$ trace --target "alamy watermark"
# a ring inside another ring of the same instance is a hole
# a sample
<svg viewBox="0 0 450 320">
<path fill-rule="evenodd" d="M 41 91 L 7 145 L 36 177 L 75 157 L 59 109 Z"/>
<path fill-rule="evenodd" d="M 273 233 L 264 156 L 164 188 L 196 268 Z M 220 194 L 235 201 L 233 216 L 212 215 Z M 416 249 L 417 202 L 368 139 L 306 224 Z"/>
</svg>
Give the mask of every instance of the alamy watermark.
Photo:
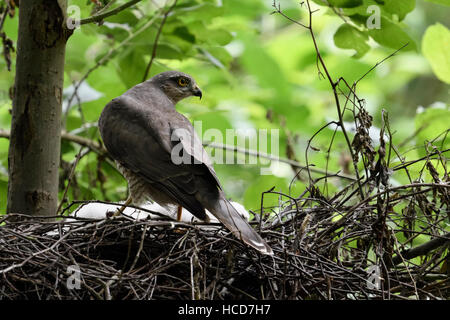
<svg viewBox="0 0 450 320">
<path fill-rule="evenodd" d="M 67 7 L 67 14 L 66 25 L 68 29 L 72 30 L 76 29 L 80 27 L 81 14 L 81 10 L 79 6 L 75 5 L 71 5 Z"/>
<path fill-rule="evenodd" d="M 177 165 L 184 164 L 192 164 L 209 163 L 209 159 L 216 164 L 245 164 L 254 165 L 258 164 L 267 167 L 262 167 L 260 173 L 263 175 L 272 174 L 272 161 L 278 163 L 279 155 L 279 129 L 256 129 L 252 128 L 244 129 L 227 129 L 224 136 L 222 131 L 212 128 L 202 131 L 202 121 L 194 121 L 194 130 L 201 133 L 202 140 L 195 134 L 191 134 L 190 130 L 182 128 L 174 130 L 171 135 L 171 140 L 173 143 L 173 147 L 171 151 L 171 159 L 173 163 Z M 214 151 L 209 155 L 204 152 L 202 141 L 213 141 Z"/>
<path fill-rule="evenodd" d="M 367 286 L 368 289 L 377 290 L 381 289 L 381 280 L 382 280 L 380 271 L 380 267 L 377 265 L 373 265 L 367 268 L 367 275 L 368 277 L 366 282 Z"/>
<path fill-rule="evenodd" d="M 80 267 L 77 265 L 71 265 L 69 266 L 68 266 L 66 271 L 68 275 L 68 276 L 66 280 L 66 287 L 69 289 L 80 289 L 81 287 L 81 276 Z"/>
<path fill-rule="evenodd" d="M 366 12 L 371 14 L 368 18 L 366 22 L 366 25 L 368 29 L 381 29 L 381 10 L 379 6 L 375 5 L 369 5 Z"/>
</svg>

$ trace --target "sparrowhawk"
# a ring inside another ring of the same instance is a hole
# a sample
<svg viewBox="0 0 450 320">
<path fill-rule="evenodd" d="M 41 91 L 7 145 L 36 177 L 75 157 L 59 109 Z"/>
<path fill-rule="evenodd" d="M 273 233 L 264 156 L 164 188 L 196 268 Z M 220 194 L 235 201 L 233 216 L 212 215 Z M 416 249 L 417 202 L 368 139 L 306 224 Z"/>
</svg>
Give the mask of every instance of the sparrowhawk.
<svg viewBox="0 0 450 320">
<path fill-rule="evenodd" d="M 193 77 L 179 71 L 168 71 L 159 74 L 146 81 L 135 86 L 107 104 L 99 118 L 99 128 L 105 147 L 115 161 L 119 170 L 127 180 L 132 202 L 137 205 L 152 200 L 169 210 L 184 207 L 201 220 L 208 220 L 205 212 L 206 208 L 240 240 L 264 254 L 273 254 L 272 249 L 227 200 L 210 159 L 203 147 L 190 121 L 174 109 L 178 101 L 191 96 L 203 96 Z"/>
</svg>

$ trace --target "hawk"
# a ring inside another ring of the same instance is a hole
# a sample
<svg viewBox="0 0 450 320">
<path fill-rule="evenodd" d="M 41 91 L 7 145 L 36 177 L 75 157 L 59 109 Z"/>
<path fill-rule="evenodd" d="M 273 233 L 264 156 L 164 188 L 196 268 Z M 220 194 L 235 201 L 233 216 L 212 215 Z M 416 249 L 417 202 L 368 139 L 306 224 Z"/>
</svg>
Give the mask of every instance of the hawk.
<svg viewBox="0 0 450 320">
<path fill-rule="evenodd" d="M 175 109 L 176 103 L 185 98 L 192 96 L 202 97 L 202 92 L 192 77 L 187 74 L 176 71 L 168 71 L 159 74 L 146 81 L 135 86 L 108 103 L 103 110 L 99 119 L 99 130 L 106 148 L 116 163 L 118 169 L 127 180 L 130 196 L 126 203 L 140 205 L 151 199 L 168 210 L 180 210 L 184 207 L 200 220 L 209 221 L 204 209 L 208 210 L 240 240 L 264 254 L 273 255 L 272 249 L 238 212 L 227 199 L 209 157 L 189 120 Z"/>
</svg>

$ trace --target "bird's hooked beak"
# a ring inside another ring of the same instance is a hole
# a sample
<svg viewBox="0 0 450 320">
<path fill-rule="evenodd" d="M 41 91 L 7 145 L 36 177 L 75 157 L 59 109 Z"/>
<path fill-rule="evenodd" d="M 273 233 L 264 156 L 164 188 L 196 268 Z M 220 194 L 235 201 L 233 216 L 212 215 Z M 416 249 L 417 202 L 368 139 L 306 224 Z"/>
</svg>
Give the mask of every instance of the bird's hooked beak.
<svg viewBox="0 0 450 320">
<path fill-rule="evenodd" d="M 192 89 L 192 92 L 194 96 L 198 96 L 201 100 L 202 96 L 202 92 L 198 86 L 199 85 L 195 84 Z"/>
</svg>

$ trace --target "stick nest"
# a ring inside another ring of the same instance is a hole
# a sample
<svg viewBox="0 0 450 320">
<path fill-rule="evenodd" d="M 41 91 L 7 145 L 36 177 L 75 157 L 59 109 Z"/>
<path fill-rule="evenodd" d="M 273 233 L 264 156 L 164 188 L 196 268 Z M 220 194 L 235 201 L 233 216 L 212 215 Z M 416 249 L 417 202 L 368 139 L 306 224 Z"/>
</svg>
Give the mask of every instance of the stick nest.
<svg viewBox="0 0 450 320">
<path fill-rule="evenodd" d="M 299 203 L 299 199 L 290 199 L 275 209 L 265 208 L 262 220 L 251 222 L 274 250 L 274 256 L 263 256 L 240 242 L 219 225 L 174 222 L 163 218 L 144 221 L 137 221 L 123 217 L 98 221 L 77 219 L 73 220 L 32 218 L 14 214 L 3 216 L 0 232 L 0 298 L 5 299 L 420 299 L 446 299 L 450 297 L 448 270 L 450 236 L 438 224 L 448 218 L 448 210 L 442 210 L 442 199 L 448 199 L 448 184 L 417 184 L 395 190 L 378 192 L 373 196 L 352 205 L 337 206 L 337 199 L 326 199 L 316 190 L 309 190 L 312 197 Z M 410 209 L 422 205 L 435 213 L 420 221 L 412 216 Z M 400 214 L 388 210 L 406 198 L 410 204 Z M 404 226 L 405 222 L 422 224 L 422 231 L 407 230 Z M 413 241 L 419 234 L 428 236 L 429 241 L 416 245 Z M 403 232 L 405 241 L 400 243 L 397 234 Z M 261 215 L 255 214 L 256 221 Z"/>
</svg>

